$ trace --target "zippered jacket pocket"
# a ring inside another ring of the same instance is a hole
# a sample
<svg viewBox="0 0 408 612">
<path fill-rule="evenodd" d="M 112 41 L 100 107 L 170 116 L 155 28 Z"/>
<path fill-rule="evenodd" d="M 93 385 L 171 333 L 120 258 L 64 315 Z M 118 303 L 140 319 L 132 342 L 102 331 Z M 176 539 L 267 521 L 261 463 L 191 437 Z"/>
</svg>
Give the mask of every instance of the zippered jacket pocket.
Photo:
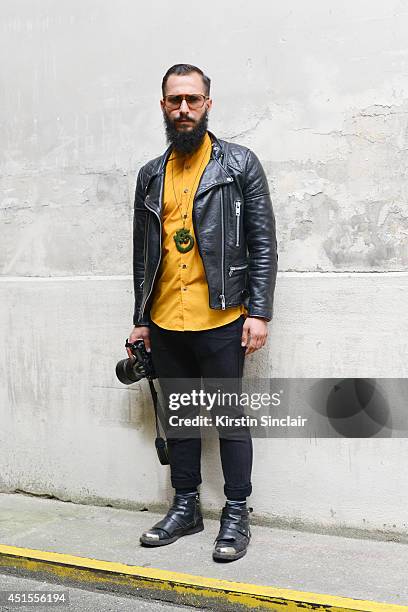
<svg viewBox="0 0 408 612">
<path fill-rule="evenodd" d="M 244 270 L 247 268 L 248 268 L 248 264 L 242 264 L 244 265 L 236 266 L 229 266 L 229 270 L 228 274 L 230 278 L 234 273 L 234 272 Z"/>
</svg>

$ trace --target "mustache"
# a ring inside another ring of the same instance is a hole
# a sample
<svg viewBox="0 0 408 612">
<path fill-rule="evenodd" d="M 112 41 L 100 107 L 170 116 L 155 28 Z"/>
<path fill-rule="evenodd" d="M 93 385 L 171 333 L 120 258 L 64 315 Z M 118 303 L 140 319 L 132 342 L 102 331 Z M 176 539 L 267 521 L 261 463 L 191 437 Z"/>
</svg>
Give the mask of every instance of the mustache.
<svg viewBox="0 0 408 612">
<path fill-rule="evenodd" d="M 196 121 L 190 117 L 186 118 L 185 118 L 180 117 L 173 120 L 175 123 L 186 122 L 191 122 L 195 123 Z"/>
</svg>

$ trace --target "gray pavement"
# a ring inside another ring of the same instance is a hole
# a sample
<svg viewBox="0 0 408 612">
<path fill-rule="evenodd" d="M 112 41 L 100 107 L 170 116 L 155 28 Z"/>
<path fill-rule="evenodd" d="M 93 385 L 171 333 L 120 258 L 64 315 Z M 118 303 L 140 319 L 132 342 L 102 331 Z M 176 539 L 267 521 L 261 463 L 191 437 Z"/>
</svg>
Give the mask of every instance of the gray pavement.
<svg viewBox="0 0 408 612">
<path fill-rule="evenodd" d="M 386 542 L 286 530 L 253 525 L 252 530 L 253 535 L 246 557 L 229 564 L 216 564 L 211 557 L 212 546 L 220 525 L 216 520 L 204 519 L 205 528 L 203 532 L 182 538 L 171 545 L 155 549 L 140 547 L 139 534 L 161 518 L 163 514 L 83 505 L 17 494 L 0 494 L 0 543 L 10 545 L 63 553 L 134 565 L 163 569 L 222 579 L 318 593 L 408 605 L 408 545 L 390 541 Z"/>
<path fill-rule="evenodd" d="M 0 575 L 0 595 L 2 591 L 27 592 L 39 591 L 51 593 L 62 592 L 68 593 L 69 603 L 54 606 L 37 604 L 28 606 L 12 604 L 0 604 L 0 612 L 52 612 L 89 612 L 197 612 L 197 608 L 192 608 L 188 606 L 182 606 L 169 603 L 141 599 L 131 595 L 120 595 L 98 591 L 87 590 L 78 588 L 57 586 L 53 583 L 6 575 Z"/>
</svg>

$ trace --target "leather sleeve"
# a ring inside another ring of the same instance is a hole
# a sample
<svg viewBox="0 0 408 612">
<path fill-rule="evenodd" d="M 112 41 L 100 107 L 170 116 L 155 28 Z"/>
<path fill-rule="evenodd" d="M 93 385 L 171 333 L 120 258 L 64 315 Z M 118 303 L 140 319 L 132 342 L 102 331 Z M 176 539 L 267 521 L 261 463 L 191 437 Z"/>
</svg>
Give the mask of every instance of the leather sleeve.
<svg viewBox="0 0 408 612">
<path fill-rule="evenodd" d="M 271 321 L 273 314 L 273 303 L 277 272 L 277 266 L 278 260 L 275 219 L 266 176 L 263 168 L 256 154 L 248 149 L 244 169 L 244 184 L 243 188 L 244 202 L 244 225 L 249 257 L 248 276 L 248 289 L 249 293 L 248 310 L 248 316 L 259 316 Z"/>
<path fill-rule="evenodd" d="M 143 294 L 144 272 L 144 249 L 146 222 L 147 211 L 144 205 L 143 176 L 143 168 L 141 168 L 138 174 L 136 185 L 133 222 L 133 271 L 134 293 L 135 302 L 133 320 L 133 325 L 149 325 L 149 319 L 143 320 L 139 320 L 139 310 L 142 302 Z"/>
</svg>

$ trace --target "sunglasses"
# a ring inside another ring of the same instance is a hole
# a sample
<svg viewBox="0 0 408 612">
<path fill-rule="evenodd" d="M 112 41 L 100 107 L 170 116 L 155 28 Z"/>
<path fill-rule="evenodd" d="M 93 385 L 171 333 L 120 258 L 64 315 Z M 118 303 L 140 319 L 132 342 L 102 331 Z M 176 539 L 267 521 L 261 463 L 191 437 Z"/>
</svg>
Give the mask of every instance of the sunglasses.
<svg viewBox="0 0 408 612">
<path fill-rule="evenodd" d="M 163 98 L 166 108 L 170 110 L 176 110 L 181 106 L 183 99 L 185 99 L 190 109 L 195 110 L 202 108 L 206 99 L 209 99 L 209 97 L 201 94 L 187 94 L 183 95 L 167 95 Z"/>
</svg>

